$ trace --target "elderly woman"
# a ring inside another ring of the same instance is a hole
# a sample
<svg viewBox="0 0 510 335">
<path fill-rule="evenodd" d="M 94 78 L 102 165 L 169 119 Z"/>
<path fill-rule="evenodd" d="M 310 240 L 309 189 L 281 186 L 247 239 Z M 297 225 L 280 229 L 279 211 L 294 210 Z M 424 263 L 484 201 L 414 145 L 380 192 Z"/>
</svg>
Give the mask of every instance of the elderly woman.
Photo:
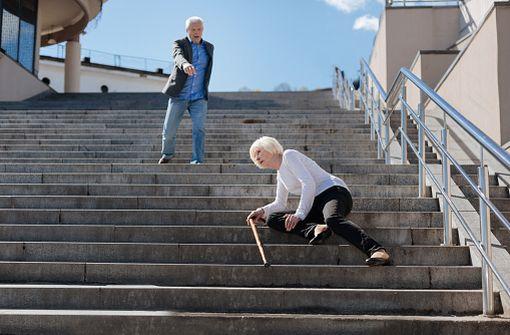
<svg viewBox="0 0 510 335">
<path fill-rule="evenodd" d="M 281 232 L 296 234 L 309 240 L 309 244 L 319 244 L 331 235 L 331 231 L 347 240 L 367 255 L 366 263 L 371 266 L 390 264 L 390 256 L 382 246 L 369 236 L 358 226 L 346 218 L 352 209 L 353 203 L 349 189 L 343 180 L 326 172 L 315 161 L 295 150 L 284 150 L 279 142 L 271 137 L 264 136 L 255 141 L 250 148 L 250 156 L 253 162 L 261 169 L 277 169 L 277 185 L 275 201 L 263 207 L 252 211 L 246 219 L 257 222 L 266 221 L 268 226 Z M 285 212 L 289 193 L 301 194 L 298 209 L 294 212 Z"/>
</svg>

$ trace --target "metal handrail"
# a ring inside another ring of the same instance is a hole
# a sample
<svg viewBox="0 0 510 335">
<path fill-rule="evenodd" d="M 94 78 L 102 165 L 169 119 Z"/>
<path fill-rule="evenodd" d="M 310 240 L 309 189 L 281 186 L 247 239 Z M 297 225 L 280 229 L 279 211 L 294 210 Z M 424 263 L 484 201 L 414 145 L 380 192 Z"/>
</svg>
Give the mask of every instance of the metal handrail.
<svg viewBox="0 0 510 335">
<path fill-rule="evenodd" d="M 378 159 L 384 154 L 387 163 L 390 163 L 390 144 L 400 135 L 402 147 L 402 163 L 407 163 L 407 145 L 411 147 L 413 153 L 417 156 L 419 164 L 419 197 L 426 196 L 426 187 L 425 178 L 427 174 L 431 181 L 437 186 L 443 199 L 444 231 L 444 245 L 452 245 L 452 213 L 455 215 L 473 242 L 482 259 L 482 278 L 484 315 L 494 314 L 494 305 L 492 281 L 493 273 L 506 293 L 510 298 L 510 288 L 492 261 L 492 246 L 490 240 L 491 233 L 490 226 L 490 211 L 492 210 L 498 219 L 510 231 L 510 223 L 489 199 L 488 170 L 484 163 L 483 155 L 484 151 L 491 153 L 506 169 L 510 171 L 510 155 L 479 129 L 462 115 L 420 79 L 407 69 L 402 68 L 388 92 L 385 91 L 366 61 L 361 59 L 360 106 L 365 112 L 365 122 L 370 124 L 371 139 L 376 140 L 378 147 Z M 441 133 L 441 140 L 438 139 L 425 123 L 425 110 L 421 102 L 416 113 L 406 100 L 406 85 L 408 81 L 420 90 L 420 98 L 427 98 L 435 104 L 482 146 L 479 172 L 479 185 L 475 183 L 448 150 L 447 142 L 448 132 L 446 122 Z M 482 242 L 478 242 L 473 232 L 450 196 L 450 181 L 451 177 L 450 164 L 456 168 L 477 196 L 479 200 Z M 443 186 L 437 179 L 427 165 L 425 154 L 425 136 L 441 155 Z M 389 120 L 398 103 L 401 107 L 401 125 L 390 140 L 390 133 Z M 418 128 L 418 150 L 407 135 L 407 115 L 414 121 Z M 384 101 L 386 108 L 381 107 Z M 385 130 L 383 135 L 383 125 Z"/>
<path fill-rule="evenodd" d="M 444 149 L 432 132 L 426 125 L 405 101 L 402 98 L 401 101 L 406 107 L 409 113 L 418 124 L 425 132 L 427 136 L 441 153 L 441 154 L 446 156 L 456 168 L 468 183 L 475 192 L 487 205 L 496 215 L 505 226 L 510 230 L 510 224 L 508 221 L 500 211 L 489 199 L 487 195 L 480 191 L 478 187 L 467 174 L 462 167 L 453 157 L 448 151 Z"/>
<path fill-rule="evenodd" d="M 409 80 L 423 93 L 449 116 L 460 126 L 474 139 L 496 158 L 505 168 L 510 170 L 510 154 L 507 152 L 487 135 L 461 114 L 431 88 L 409 70 L 405 68 L 401 68 L 399 74 L 393 84 L 389 95 L 391 99 L 386 102 L 390 105 L 397 95 L 395 93 L 395 87 L 400 87 L 404 80 Z M 364 64 L 368 67 L 368 64 L 363 60 Z"/>
<path fill-rule="evenodd" d="M 451 6 L 460 5 L 462 2 L 462 0 L 386 0 L 386 7 L 407 7 L 430 6 Z"/>
<path fill-rule="evenodd" d="M 347 109 L 354 109 L 354 89 L 345 76 L 343 71 L 342 71 L 337 67 L 334 68 L 333 87 L 333 93 L 336 99 L 341 102 L 341 107 Z"/>
<path fill-rule="evenodd" d="M 162 60 L 151 58 L 131 56 L 119 54 L 115 54 L 102 51 L 88 49 L 86 48 L 81 48 L 81 55 L 83 61 L 87 56 L 89 61 L 98 64 L 120 67 L 151 72 L 156 72 L 163 70 L 164 73 L 170 73 L 172 69 L 173 63 L 169 61 Z M 41 50 L 41 55 L 46 56 L 60 58 L 65 58 L 66 55 L 65 44 L 55 44 L 57 45 L 48 46 L 42 49 Z"/>
</svg>

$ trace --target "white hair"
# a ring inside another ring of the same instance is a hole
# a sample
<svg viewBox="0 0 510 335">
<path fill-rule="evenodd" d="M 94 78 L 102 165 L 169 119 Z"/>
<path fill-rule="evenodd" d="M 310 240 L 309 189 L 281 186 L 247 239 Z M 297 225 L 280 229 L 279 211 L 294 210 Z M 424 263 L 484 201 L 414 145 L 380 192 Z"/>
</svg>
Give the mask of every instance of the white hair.
<svg viewBox="0 0 510 335">
<path fill-rule="evenodd" d="M 185 22 L 185 27 L 186 31 L 188 30 L 191 25 L 191 24 L 196 23 L 202 23 L 200 24 L 204 25 L 204 21 L 201 17 L 195 16 L 191 16 L 193 17 L 189 17 Z"/>
<path fill-rule="evenodd" d="M 249 150 L 250 157 L 253 162 L 257 167 L 262 168 L 256 160 L 256 150 L 260 148 L 269 152 L 274 155 L 283 155 L 283 148 L 281 144 L 273 137 L 264 136 L 254 141 Z"/>
</svg>

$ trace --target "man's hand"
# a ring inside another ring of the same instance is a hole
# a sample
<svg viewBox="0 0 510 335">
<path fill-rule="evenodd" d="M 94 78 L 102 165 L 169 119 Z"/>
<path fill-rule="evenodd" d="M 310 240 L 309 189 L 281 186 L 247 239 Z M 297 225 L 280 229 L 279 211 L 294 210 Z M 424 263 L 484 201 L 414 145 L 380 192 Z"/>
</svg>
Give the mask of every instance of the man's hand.
<svg viewBox="0 0 510 335">
<path fill-rule="evenodd" d="M 295 227 L 301 220 L 299 217 L 293 214 L 286 214 L 284 215 L 285 219 L 285 227 L 287 231 L 290 231 L 294 229 Z"/>
<path fill-rule="evenodd" d="M 263 217 L 264 215 L 264 211 L 262 208 L 258 208 L 250 213 L 247 218 L 246 221 L 247 224 L 250 225 L 250 220 L 253 220 L 255 224 L 257 224 L 262 221 L 262 222 L 264 221 Z"/>
<path fill-rule="evenodd" d="M 190 75 L 194 75 L 196 74 L 196 70 L 193 65 L 189 64 L 188 64 L 184 66 L 184 71 L 186 74 L 192 76 Z"/>
</svg>

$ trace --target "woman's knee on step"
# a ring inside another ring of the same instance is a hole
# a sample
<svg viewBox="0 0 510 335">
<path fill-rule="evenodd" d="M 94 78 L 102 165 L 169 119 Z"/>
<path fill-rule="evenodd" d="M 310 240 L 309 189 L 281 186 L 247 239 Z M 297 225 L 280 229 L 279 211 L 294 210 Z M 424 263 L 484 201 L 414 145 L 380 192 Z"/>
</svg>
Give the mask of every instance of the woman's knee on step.
<svg viewBox="0 0 510 335">
<path fill-rule="evenodd" d="M 277 213 L 273 213 L 267 218 L 266 223 L 269 227 L 278 231 L 283 232 L 288 232 L 285 228 L 285 215 L 287 214 L 291 214 L 294 212 L 275 212 Z"/>
</svg>

